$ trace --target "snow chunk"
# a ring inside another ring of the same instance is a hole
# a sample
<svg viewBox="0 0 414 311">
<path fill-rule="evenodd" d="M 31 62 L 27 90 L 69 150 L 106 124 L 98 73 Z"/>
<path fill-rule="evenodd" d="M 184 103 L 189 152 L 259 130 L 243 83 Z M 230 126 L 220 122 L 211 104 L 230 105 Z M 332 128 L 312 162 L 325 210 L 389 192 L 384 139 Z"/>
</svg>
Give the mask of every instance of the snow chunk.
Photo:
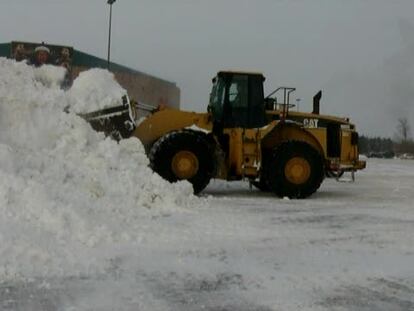
<svg viewBox="0 0 414 311">
<path fill-rule="evenodd" d="M 126 90 L 121 87 L 115 80 L 113 74 L 103 69 L 93 69 L 80 73 L 79 77 L 75 80 L 71 88 L 68 92 L 73 101 L 71 104 L 71 109 L 76 113 L 87 113 L 123 104 L 122 103 L 121 97 L 127 94 Z"/>
</svg>

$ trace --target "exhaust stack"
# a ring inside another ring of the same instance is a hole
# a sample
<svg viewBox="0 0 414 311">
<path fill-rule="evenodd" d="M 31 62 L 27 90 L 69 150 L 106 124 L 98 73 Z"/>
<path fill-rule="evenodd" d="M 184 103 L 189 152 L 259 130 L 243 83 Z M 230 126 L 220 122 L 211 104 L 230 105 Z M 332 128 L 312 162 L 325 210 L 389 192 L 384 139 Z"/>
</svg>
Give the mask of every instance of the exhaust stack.
<svg viewBox="0 0 414 311">
<path fill-rule="evenodd" d="M 319 114 L 320 112 L 320 101 L 322 97 L 322 91 L 319 91 L 313 98 L 313 109 L 312 113 L 315 114 Z"/>
</svg>

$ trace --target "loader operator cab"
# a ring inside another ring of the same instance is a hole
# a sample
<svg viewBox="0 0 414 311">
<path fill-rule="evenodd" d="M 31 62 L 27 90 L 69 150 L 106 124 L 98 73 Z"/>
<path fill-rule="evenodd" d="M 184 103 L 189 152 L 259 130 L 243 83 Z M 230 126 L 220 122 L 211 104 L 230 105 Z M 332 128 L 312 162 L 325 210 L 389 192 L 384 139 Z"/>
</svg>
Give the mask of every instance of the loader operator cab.
<svg viewBox="0 0 414 311">
<path fill-rule="evenodd" d="M 265 79 L 263 75 L 259 74 L 236 72 L 219 72 L 213 80 L 213 85 L 208 110 L 212 113 L 214 124 L 221 128 L 258 128 L 264 126 L 266 123 L 264 98 L 263 83 Z"/>
</svg>

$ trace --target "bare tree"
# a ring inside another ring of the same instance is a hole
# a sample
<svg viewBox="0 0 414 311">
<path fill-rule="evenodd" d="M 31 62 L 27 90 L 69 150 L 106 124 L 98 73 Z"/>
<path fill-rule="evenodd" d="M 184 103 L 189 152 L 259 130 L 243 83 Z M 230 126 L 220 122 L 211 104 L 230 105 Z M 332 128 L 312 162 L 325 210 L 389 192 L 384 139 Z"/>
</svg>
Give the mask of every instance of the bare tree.
<svg viewBox="0 0 414 311">
<path fill-rule="evenodd" d="M 398 139 L 402 142 L 405 142 L 409 140 L 410 136 L 410 126 L 407 118 L 400 118 L 399 120 L 398 118 L 397 135 Z"/>
</svg>

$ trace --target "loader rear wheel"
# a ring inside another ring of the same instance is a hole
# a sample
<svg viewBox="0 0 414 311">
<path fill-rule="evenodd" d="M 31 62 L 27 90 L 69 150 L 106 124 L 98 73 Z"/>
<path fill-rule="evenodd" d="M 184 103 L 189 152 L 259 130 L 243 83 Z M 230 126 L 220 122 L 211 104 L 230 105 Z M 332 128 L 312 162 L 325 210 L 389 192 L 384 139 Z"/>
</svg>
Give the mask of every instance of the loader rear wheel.
<svg viewBox="0 0 414 311">
<path fill-rule="evenodd" d="M 320 186 L 324 177 L 324 167 L 322 158 L 316 150 L 305 142 L 295 141 L 288 141 L 277 147 L 273 154 L 268 167 L 266 180 L 271 190 L 281 197 L 298 198 L 306 198 L 315 192 Z"/>
<path fill-rule="evenodd" d="M 169 182 L 175 182 L 181 180 L 188 180 L 193 186 L 194 193 L 196 194 L 202 191 L 208 184 L 214 173 L 214 163 L 213 154 L 204 133 L 186 130 L 169 133 L 157 141 L 151 149 L 149 156 L 152 169 Z"/>
</svg>

